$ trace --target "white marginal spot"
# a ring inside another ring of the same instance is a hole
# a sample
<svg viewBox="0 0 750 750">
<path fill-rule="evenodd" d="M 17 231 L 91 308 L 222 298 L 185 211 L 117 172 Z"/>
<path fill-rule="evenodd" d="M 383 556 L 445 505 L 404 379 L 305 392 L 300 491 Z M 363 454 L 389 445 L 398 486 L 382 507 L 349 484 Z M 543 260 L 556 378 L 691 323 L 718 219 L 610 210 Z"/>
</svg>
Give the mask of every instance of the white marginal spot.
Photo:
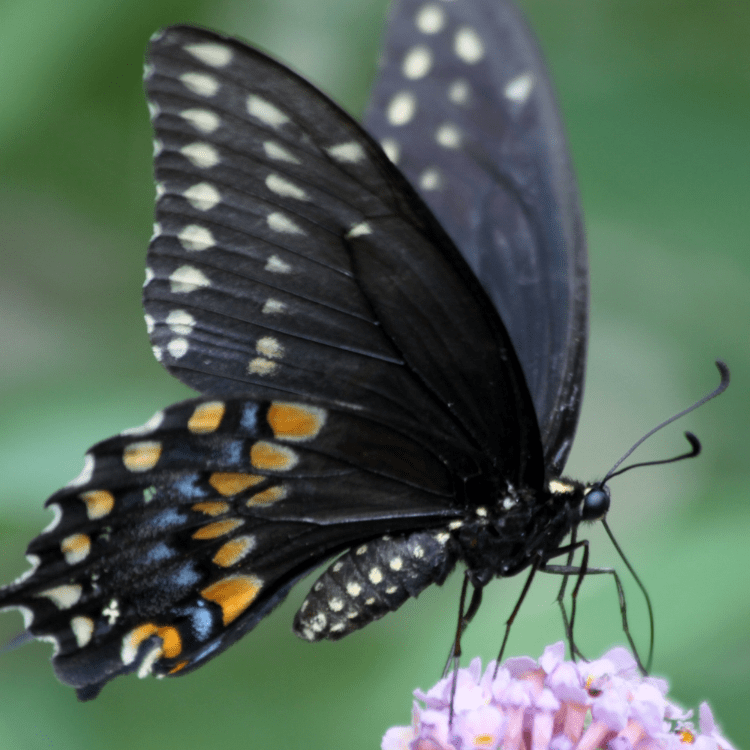
<svg viewBox="0 0 750 750">
<path fill-rule="evenodd" d="M 208 134 L 217 130 L 221 123 L 220 117 L 216 113 L 209 110 L 198 108 L 193 108 L 181 111 L 180 116 L 187 121 L 198 130 L 204 133 Z"/>
<path fill-rule="evenodd" d="M 269 227 L 275 231 L 290 234 L 304 234 L 304 231 L 293 221 L 285 214 L 277 211 L 278 212 L 273 212 L 267 216 L 267 223 Z"/>
<path fill-rule="evenodd" d="M 274 273 L 280 273 L 285 274 L 291 272 L 292 266 L 288 263 L 280 259 L 276 254 L 270 256 L 264 268 L 264 270 Z"/>
<path fill-rule="evenodd" d="M 343 567 L 343 563 L 339 561 L 340 562 L 336 562 L 331 568 L 332 573 L 338 573 Z"/>
<path fill-rule="evenodd" d="M 387 588 L 386 587 L 385 593 L 389 595 L 391 595 L 397 592 L 398 590 L 398 586 L 394 585 Z"/>
<path fill-rule="evenodd" d="M 270 360 L 258 357 L 251 360 L 248 366 L 248 374 L 269 375 L 277 368 L 277 363 Z"/>
<path fill-rule="evenodd" d="M 225 45 L 213 42 L 200 43 L 185 45 L 184 49 L 189 53 L 202 62 L 213 67 L 218 68 L 224 67 L 231 62 L 233 55 L 233 50 L 229 47 Z"/>
<path fill-rule="evenodd" d="M 400 155 L 400 148 L 398 142 L 391 138 L 385 138 L 380 144 L 390 161 L 395 164 L 397 163 Z"/>
<path fill-rule="evenodd" d="M 195 319 L 191 314 L 184 310 L 177 309 L 170 312 L 166 319 L 166 322 L 170 329 L 176 334 L 185 336 L 191 333 L 196 323 Z"/>
<path fill-rule="evenodd" d="M 155 159 L 160 154 L 163 149 L 163 143 L 158 139 L 154 139 L 152 145 L 152 155 Z"/>
<path fill-rule="evenodd" d="M 123 430 L 120 434 L 126 436 L 136 436 L 150 434 L 161 426 L 165 416 L 163 411 L 157 411 L 149 420 L 142 425 Z"/>
<path fill-rule="evenodd" d="M 45 528 L 40 532 L 43 534 L 53 531 L 58 525 L 62 517 L 62 510 L 59 504 L 53 503 L 47 506 L 53 513 L 53 518 Z M 79 485 L 78 478 L 75 479 L 66 486 L 70 487 Z M 90 474 L 84 481 L 79 483 L 83 484 L 89 481 Z M 85 458 L 86 463 L 89 456 L 88 453 Z M 86 469 L 86 464 L 83 469 L 85 470 L 80 473 L 83 474 Z M 93 459 L 92 461 L 92 467 L 93 465 Z"/>
<path fill-rule="evenodd" d="M 344 607 L 344 601 L 339 598 L 334 598 L 329 600 L 328 604 L 331 611 L 336 612 L 340 612 Z"/>
<path fill-rule="evenodd" d="M 156 645 L 148 652 L 141 662 L 138 668 L 137 673 L 138 678 L 143 679 L 150 675 L 156 662 L 163 654 L 163 645 Z"/>
<path fill-rule="evenodd" d="M 440 126 L 435 133 L 436 142 L 441 146 L 445 148 L 458 149 L 461 145 L 461 133 L 457 126 L 450 123 L 447 123 Z"/>
<path fill-rule="evenodd" d="M 179 76 L 179 79 L 185 87 L 197 95 L 207 97 L 211 97 L 215 95 L 219 88 L 219 81 L 213 76 L 208 74 L 196 72 L 188 72 Z"/>
<path fill-rule="evenodd" d="M 261 310 L 262 314 L 279 314 L 285 312 L 287 305 L 280 301 L 273 298 L 268 298 L 264 304 Z"/>
<path fill-rule="evenodd" d="M 374 602 L 376 601 L 375 597 L 371 597 L 367 599 L 364 602 L 366 606 L 371 606 L 376 603 Z"/>
<path fill-rule="evenodd" d="M 344 631 L 346 627 L 345 623 L 341 622 L 337 623 L 336 623 L 329 628 L 329 631 L 333 633 L 334 632 L 340 632 Z"/>
<path fill-rule="evenodd" d="M 94 629 L 94 622 L 90 617 L 82 616 L 76 616 L 71 619 L 70 626 L 79 648 L 83 648 L 90 642 Z"/>
<path fill-rule="evenodd" d="M 433 4 L 424 4 L 417 13 L 415 21 L 418 29 L 425 34 L 434 34 L 440 32 L 444 26 L 445 22 L 445 14 L 442 8 Z"/>
<path fill-rule="evenodd" d="M 277 174 L 271 173 L 266 177 L 265 182 L 267 188 L 278 195 L 284 197 L 288 197 L 303 201 L 311 200 L 305 190 Z"/>
<path fill-rule="evenodd" d="M 347 593 L 352 597 L 357 598 L 361 593 L 362 589 L 361 585 L 355 582 L 351 582 L 347 584 L 346 589 Z"/>
<path fill-rule="evenodd" d="M 376 585 L 383 581 L 383 575 L 381 569 L 374 567 L 369 570 L 368 577 L 371 582 Z"/>
<path fill-rule="evenodd" d="M 150 267 L 146 267 L 145 272 L 145 278 L 143 286 L 146 286 L 154 279 L 155 275 L 153 271 Z"/>
<path fill-rule="evenodd" d="M 357 237 L 371 234 L 372 230 L 370 226 L 367 222 L 360 222 L 352 227 L 346 235 L 346 239 L 352 239 Z"/>
<path fill-rule="evenodd" d="M 208 143 L 202 142 L 194 142 L 181 148 L 180 151 L 195 167 L 202 169 L 207 169 L 216 166 L 220 160 L 218 152 L 214 146 Z"/>
<path fill-rule="evenodd" d="M 421 545 L 417 545 L 413 550 L 413 554 L 414 558 L 419 559 L 423 558 L 425 553 L 424 549 Z"/>
<path fill-rule="evenodd" d="M 505 97 L 518 103 L 523 103 L 527 101 L 533 89 L 535 81 L 533 74 L 529 72 L 520 75 L 511 80 L 505 87 L 503 91 Z"/>
<path fill-rule="evenodd" d="M 470 27 L 465 26 L 459 29 L 456 34 L 454 40 L 454 52 L 460 59 L 469 64 L 475 64 L 483 58 L 485 52 L 483 43 L 476 31 Z"/>
<path fill-rule="evenodd" d="M 284 353 L 284 347 L 280 344 L 278 340 L 270 336 L 266 336 L 259 339 L 256 344 L 256 351 L 260 354 L 267 358 L 276 359 L 283 357 Z"/>
<path fill-rule="evenodd" d="M 68 483 L 67 487 L 73 487 L 80 486 L 89 482 L 92 476 L 94 468 L 94 457 L 90 454 L 86 454 L 84 458 L 84 467 L 78 476 Z M 48 507 L 57 507 L 52 505 Z"/>
<path fill-rule="evenodd" d="M 462 527 L 463 525 L 463 521 L 458 520 L 450 523 L 449 522 L 448 528 L 451 530 L 456 530 Z"/>
<path fill-rule="evenodd" d="M 469 84 L 465 79 L 457 79 L 449 85 L 448 93 L 448 97 L 451 102 L 457 105 L 464 105 L 468 103 L 470 97 L 471 91 Z"/>
<path fill-rule="evenodd" d="M 148 63 L 144 63 L 143 70 L 143 80 L 147 80 L 151 78 L 154 72 L 154 66 Z"/>
<path fill-rule="evenodd" d="M 361 144 L 355 141 L 351 141 L 330 146 L 326 150 L 329 155 L 336 160 L 342 163 L 356 163 L 362 161 L 365 157 L 365 152 Z"/>
<path fill-rule="evenodd" d="M 170 286 L 172 293 L 189 293 L 201 288 L 210 287 L 210 280 L 198 269 L 191 266 L 185 265 L 177 268 L 169 277 Z"/>
<path fill-rule="evenodd" d="M 263 144 L 264 151 L 269 158 L 276 160 L 283 161 L 295 164 L 300 164 L 300 160 L 279 144 L 274 141 L 265 141 Z"/>
<path fill-rule="evenodd" d="M 212 209 L 221 201 L 221 196 L 218 190 L 210 183 L 206 182 L 202 182 L 194 185 L 187 189 L 183 195 L 191 204 L 196 210 L 207 211 Z"/>
<path fill-rule="evenodd" d="M 367 545 L 361 545 L 355 552 L 356 555 L 362 555 L 366 553 L 367 549 Z"/>
<path fill-rule="evenodd" d="M 120 616 L 119 603 L 117 599 L 112 599 L 106 607 L 102 611 L 102 615 L 108 619 L 108 623 L 110 626 L 115 624 Z"/>
<path fill-rule="evenodd" d="M 189 351 L 189 343 L 187 339 L 183 338 L 173 338 L 167 345 L 167 351 L 173 359 L 180 359 Z"/>
<path fill-rule="evenodd" d="M 147 106 L 149 113 L 150 118 L 152 121 L 156 119 L 156 117 L 160 114 L 161 110 L 158 103 L 147 100 Z M 143 78 L 148 78 L 145 74 Z"/>
<path fill-rule="evenodd" d="M 402 63 L 402 72 L 405 77 L 414 80 L 422 78 L 429 73 L 432 66 L 432 53 L 426 46 L 418 46 L 411 49 L 406 55 Z"/>
<path fill-rule="evenodd" d="M 450 538 L 450 534 L 447 532 L 438 532 L 434 537 L 437 542 L 443 545 L 447 543 Z"/>
<path fill-rule="evenodd" d="M 184 227 L 177 236 L 178 239 L 185 250 L 192 251 L 202 251 L 214 246 L 216 242 L 210 230 L 197 224 L 191 224 Z"/>
<path fill-rule="evenodd" d="M 443 184 L 442 174 L 437 168 L 433 167 L 427 169 L 419 176 L 418 181 L 420 187 L 424 190 L 436 190 L 442 188 Z"/>
<path fill-rule="evenodd" d="M 387 118 L 390 124 L 394 126 L 401 126 L 407 124 L 413 117 L 416 111 L 416 98 L 411 92 L 403 91 L 395 95 L 387 106 L 386 113 Z"/>
<path fill-rule="evenodd" d="M 163 358 L 163 351 L 161 347 L 157 346 L 153 346 L 152 349 L 153 354 L 155 358 L 158 362 L 161 362 Z"/>
<path fill-rule="evenodd" d="M 167 190 L 165 184 L 158 181 L 155 185 L 155 200 L 159 201 L 158 200 L 166 194 Z M 154 233 L 151 239 L 153 239 L 161 233 L 160 223 L 154 223 Z"/>
<path fill-rule="evenodd" d="M 250 94 L 247 99 L 247 110 L 250 115 L 256 118 L 265 124 L 277 129 L 289 122 L 289 117 L 274 105 L 256 94 Z"/>
<path fill-rule="evenodd" d="M 327 623 L 327 619 L 325 614 L 319 611 L 312 619 L 309 625 L 310 628 L 313 632 L 318 633 L 322 631 L 326 627 Z"/>
<path fill-rule="evenodd" d="M 78 584 L 68 584 L 55 587 L 41 592 L 36 596 L 44 597 L 50 600 L 57 608 L 62 610 L 71 608 L 77 604 L 81 597 L 82 593 L 82 586 Z"/>
<path fill-rule="evenodd" d="M 486 508 L 484 507 L 477 507 L 475 511 L 476 515 L 482 517 L 487 517 L 488 513 Z"/>
<path fill-rule="evenodd" d="M 395 571 L 400 571 L 403 566 L 403 561 L 401 557 L 396 557 L 391 559 L 389 563 L 390 568 Z"/>
<path fill-rule="evenodd" d="M 18 585 L 32 576 L 38 569 L 41 563 L 41 559 L 37 555 L 31 554 L 26 554 L 27 561 L 31 566 L 28 570 L 21 574 L 13 583 L 13 585 Z"/>
<path fill-rule="evenodd" d="M 517 504 L 516 501 L 509 497 L 505 497 L 502 502 L 502 508 L 507 511 L 511 509 Z"/>
</svg>

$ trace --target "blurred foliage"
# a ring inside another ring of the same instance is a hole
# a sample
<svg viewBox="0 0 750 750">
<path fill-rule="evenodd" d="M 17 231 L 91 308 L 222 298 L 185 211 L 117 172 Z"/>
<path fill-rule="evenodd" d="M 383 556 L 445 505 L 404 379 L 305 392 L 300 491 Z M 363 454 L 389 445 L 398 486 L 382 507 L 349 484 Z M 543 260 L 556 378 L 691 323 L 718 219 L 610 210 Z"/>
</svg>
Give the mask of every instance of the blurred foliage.
<svg viewBox="0 0 750 750">
<path fill-rule="evenodd" d="M 750 746 L 745 700 L 750 689 L 750 508 L 748 504 L 750 263 L 748 247 L 750 80 L 750 3 L 687 0 L 527 0 L 523 3 L 543 43 L 565 113 L 587 219 L 592 275 L 592 326 L 586 401 L 569 473 L 585 478 L 600 476 L 638 436 L 715 385 L 714 357 L 723 356 L 732 366 L 734 382 L 727 394 L 651 441 L 638 458 L 661 457 L 682 450 L 681 428 L 696 431 L 706 446 L 699 460 L 634 473 L 614 482 L 610 522 L 650 590 L 658 615 L 655 671 L 671 680 L 673 695 L 691 706 L 706 698 L 737 747 Z M 151 139 L 140 79 L 144 48 L 153 30 L 176 21 L 201 24 L 247 39 L 293 65 L 356 114 L 362 111 L 375 67 L 386 0 L 152 0 L 148 4 L 131 0 L 5 0 L 0 10 L 0 224 L 2 231 L 0 290 L 0 396 L 3 416 L 0 452 L 0 580 L 22 572 L 25 543 L 47 522 L 42 500 L 77 473 L 86 447 L 188 394 L 151 357 L 140 308 L 143 260 L 152 222 Z M 48 664 L 49 645 L 36 643 L 0 657 L 0 745 L 17 748 L 192 748 L 304 743 L 306 748 L 378 747 L 384 729 L 409 720 L 411 689 L 434 683 L 446 655 L 456 614 L 459 575 L 437 588 L 344 642 L 312 647 L 292 637 L 290 623 L 303 589 L 232 650 L 196 673 L 173 681 L 118 679 L 93 703 L 84 705 L 54 679 Z M 591 657 L 623 639 L 612 582 L 591 577 L 582 590 L 580 640 Z M 553 604 L 555 580 L 537 584 L 511 636 L 510 651 L 535 655 L 563 633 Z M 520 581 L 501 581 L 489 586 L 484 606 L 466 639 L 465 654 L 493 658 Z M 642 602 L 631 580 L 625 579 L 636 638 L 643 644 L 647 632 Z M 595 564 L 620 564 L 597 528 L 591 528 Z M 17 614 L 0 619 L 0 640 L 7 640 L 21 624 Z"/>
</svg>

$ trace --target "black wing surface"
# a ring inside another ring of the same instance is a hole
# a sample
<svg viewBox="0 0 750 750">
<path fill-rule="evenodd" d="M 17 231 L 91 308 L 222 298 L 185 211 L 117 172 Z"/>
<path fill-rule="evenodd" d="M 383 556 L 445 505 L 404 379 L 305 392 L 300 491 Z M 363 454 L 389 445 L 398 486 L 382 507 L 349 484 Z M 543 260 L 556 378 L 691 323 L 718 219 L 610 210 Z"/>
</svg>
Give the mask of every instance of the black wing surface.
<svg viewBox="0 0 750 750">
<path fill-rule="evenodd" d="M 362 128 L 309 83 L 265 55 L 237 41 L 190 27 L 172 27 L 152 41 L 145 83 L 156 134 L 157 224 L 149 252 L 144 304 L 155 353 L 171 373 L 204 394 L 251 393 L 259 399 L 310 398 L 342 406 L 420 438 L 460 464 L 466 456 L 503 480 L 536 487 L 543 479 L 542 455 L 530 397 L 502 321 L 456 248 L 406 181 Z"/>
<path fill-rule="evenodd" d="M 458 247 L 488 293 L 505 324 L 525 374 L 538 417 L 547 467 L 553 475 L 561 472 L 570 449 L 582 399 L 588 323 L 588 265 L 579 199 L 560 115 L 540 51 L 521 13 L 507 0 L 489 2 L 396 0 L 392 7 L 379 71 L 364 123 L 419 192 Z"/>
</svg>

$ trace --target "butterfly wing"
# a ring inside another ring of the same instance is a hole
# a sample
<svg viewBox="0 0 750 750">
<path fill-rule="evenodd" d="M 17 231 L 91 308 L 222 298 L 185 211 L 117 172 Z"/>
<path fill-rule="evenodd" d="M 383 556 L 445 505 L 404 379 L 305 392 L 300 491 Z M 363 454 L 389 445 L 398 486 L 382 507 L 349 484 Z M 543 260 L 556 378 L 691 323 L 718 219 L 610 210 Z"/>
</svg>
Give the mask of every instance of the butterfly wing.
<svg viewBox="0 0 750 750">
<path fill-rule="evenodd" d="M 162 411 L 145 425 L 98 444 L 89 452 L 82 476 L 47 501 L 56 512 L 56 521 L 30 544 L 28 552 L 36 564 L 32 573 L 0 592 L 0 606 L 22 608 L 30 634 L 55 643 L 54 668 L 61 681 L 76 687 L 82 699 L 93 698 L 110 678 L 127 673 L 170 675 L 187 673 L 217 655 L 258 623 L 286 594 L 298 579 L 340 550 L 388 531 L 428 529 L 457 517 L 453 478 L 444 463 L 404 436 L 361 417 L 300 402 L 261 402 L 247 399 L 189 400 Z"/>
<path fill-rule="evenodd" d="M 397 0 L 392 7 L 379 75 L 373 90 L 365 124 L 430 206 L 485 288 L 508 329 L 534 402 L 545 449 L 546 464 L 553 475 L 561 472 L 571 445 L 582 399 L 587 335 L 588 269 L 579 199 L 560 117 L 541 53 L 521 13 L 509 1 L 426 3 L 421 0 Z"/>
<path fill-rule="evenodd" d="M 156 136 L 157 228 L 149 250 L 144 305 L 157 358 L 179 379 L 206 394 L 252 392 L 256 398 L 313 398 L 342 406 L 417 437 L 460 464 L 466 456 L 506 481 L 536 487 L 544 478 L 540 442 L 524 379 L 503 324 L 469 267 L 419 198 L 372 140 L 351 118 L 307 82 L 259 52 L 235 40 L 190 27 L 172 27 L 151 42 L 146 85 Z"/>
</svg>

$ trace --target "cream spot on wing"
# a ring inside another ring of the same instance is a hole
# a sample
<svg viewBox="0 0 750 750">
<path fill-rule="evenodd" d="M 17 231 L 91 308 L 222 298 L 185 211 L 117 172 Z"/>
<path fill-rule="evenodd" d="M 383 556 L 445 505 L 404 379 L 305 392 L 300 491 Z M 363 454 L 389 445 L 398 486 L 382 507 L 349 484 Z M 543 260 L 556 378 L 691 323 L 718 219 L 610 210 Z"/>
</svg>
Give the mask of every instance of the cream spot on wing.
<svg viewBox="0 0 750 750">
<path fill-rule="evenodd" d="M 247 100 L 247 110 L 249 114 L 265 124 L 274 128 L 279 128 L 289 122 L 289 117 L 274 105 L 256 94 L 250 94 Z"/>
<path fill-rule="evenodd" d="M 281 358 L 284 354 L 284 348 L 275 337 L 267 336 L 259 339 L 256 344 L 256 351 L 265 357 L 273 359 Z"/>
<path fill-rule="evenodd" d="M 450 84 L 448 91 L 448 97 L 451 102 L 457 105 L 464 105 L 468 103 L 471 93 L 471 89 L 468 82 L 462 79 L 457 79 Z"/>
<path fill-rule="evenodd" d="M 179 79 L 185 87 L 197 95 L 207 97 L 211 97 L 215 95 L 219 88 L 219 81 L 213 76 L 205 73 L 193 72 L 188 72 L 179 76 Z"/>
<path fill-rule="evenodd" d="M 214 167 L 221 161 L 217 150 L 213 145 L 203 142 L 194 142 L 183 147 L 179 150 L 194 166 L 200 169 L 208 169 Z"/>
<path fill-rule="evenodd" d="M 469 64 L 474 64 L 480 61 L 483 57 L 485 52 L 483 43 L 476 31 L 470 27 L 463 27 L 458 30 L 454 39 L 454 52 L 460 59 Z"/>
<path fill-rule="evenodd" d="M 284 197 L 288 197 L 303 201 L 309 201 L 310 198 L 306 191 L 297 185 L 275 173 L 271 173 L 266 177 L 265 182 L 267 188 L 276 194 Z"/>
<path fill-rule="evenodd" d="M 442 8 L 434 4 L 430 3 L 421 7 L 417 13 L 415 21 L 418 29 L 425 34 L 434 34 L 439 32 L 443 29 L 445 22 L 445 14 Z"/>
<path fill-rule="evenodd" d="M 197 224 L 191 224 L 184 227 L 177 236 L 178 239 L 185 250 L 192 251 L 203 251 L 215 245 L 215 239 L 210 230 Z"/>
<path fill-rule="evenodd" d="M 400 148 L 398 142 L 391 138 L 386 138 L 380 144 L 383 150 L 390 161 L 395 164 L 397 163 L 400 155 Z"/>
<path fill-rule="evenodd" d="M 365 153 L 361 144 L 355 141 L 351 141 L 330 146 L 326 150 L 329 155 L 337 161 L 344 163 L 356 163 L 362 161 L 365 157 Z"/>
<path fill-rule="evenodd" d="M 432 54 L 428 48 L 424 46 L 418 46 L 411 49 L 405 57 L 402 63 L 402 72 L 405 77 L 414 80 L 422 78 L 428 74 L 432 65 Z"/>
<path fill-rule="evenodd" d="M 261 310 L 262 314 L 279 314 L 284 313 L 287 307 L 286 304 L 280 301 L 273 298 L 268 298 L 264 304 Z"/>
<path fill-rule="evenodd" d="M 291 272 L 292 266 L 288 263 L 282 260 L 275 254 L 270 256 L 265 265 L 264 270 L 274 273 L 280 273 L 285 274 Z"/>
<path fill-rule="evenodd" d="M 218 190 L 211 183 L 205 182 L 194 184 L 184 192 L 184 196 L 196 210 L 207 211 L 212 209 L 221 201 L 221 196 Z"/>
<path fill-rule="evenodd" d="M 207 134 L 211 133 L 218 129 L 221 123 L 219 116 L 214 112 L 200 108 L 191 108 L 181 111 L 180 116 L 187 121 L 198 130 Z"/>
<path fill-rule="evenodd" d="M 416 112 L 416 99 L 414 95 L 407 91 L 402 91 L 393 97 L 387 107 L 386 114 L 388 120 L 391 125 L 400 126 L 407 124 L 414 116 Z"/>
<path fill-rule="evenodd" d="M 264 141 L 263 147 L 267 157 L 275 160 L 284 161 L 289 163 L 298 164 L 300 163 L 299 159 L 279 144 L 274 141 Z"/>
<path fill-rule="evenodd" d="M 185 265 L 176 269 L 169 277 L 171 291 L 174 293 L 189 293 L 201 288 L 210 286 L 210 280 L 199 270 L 191 266 Z"/>
<path fill-rule="evenodd" d="M 436 190 L 443 187 L 443 181 L 441 172 L 436 168 L 428 168 L 420 175 L 418 180 L 420 187 L 424 190 Z"/>
<path fill-rule="evenodd" d="M 196 323 L 195 319 L 191 314 L 184 310 L 177 309 L 171 311 L 166 318 L 166 322 L 170 329 L 176 334 L 186 336 L 191 333 Z"/>
<path fill-rule="evenodd" d="M 509 99 L 518 103 L 523 103 L 527 101 L 533 89 L 535 81 L 533 74 L 529 72 L 518 76 L 511 80 L 506 86 L 503 91 L 504 95 Z"/>
<path fill-rule="evenodd" d="M 441 147 L 455 149 L 461 147 L 461 134 L 459 128 L 449 122 L 440 126 L 437 130 L 435 135 L 436 141 Z"/>
<path fill-rule="evenodd" d="M 267 215 L 267 225 L 273 230 L 281 233 L 294 234 L 304 234 L 304 231 L 290 218 L 282 212 L 277 211 Z"/>
<path fill-rule="evenodd" d="M 223 44 L 212 42 L 200 43 L 185 45 L 184 49 L 196 58 L 205 64 L 217 68 L 226 67 L 231 61 L 233 56 L 233 52 L 231 48 Z"/>
</svg>

